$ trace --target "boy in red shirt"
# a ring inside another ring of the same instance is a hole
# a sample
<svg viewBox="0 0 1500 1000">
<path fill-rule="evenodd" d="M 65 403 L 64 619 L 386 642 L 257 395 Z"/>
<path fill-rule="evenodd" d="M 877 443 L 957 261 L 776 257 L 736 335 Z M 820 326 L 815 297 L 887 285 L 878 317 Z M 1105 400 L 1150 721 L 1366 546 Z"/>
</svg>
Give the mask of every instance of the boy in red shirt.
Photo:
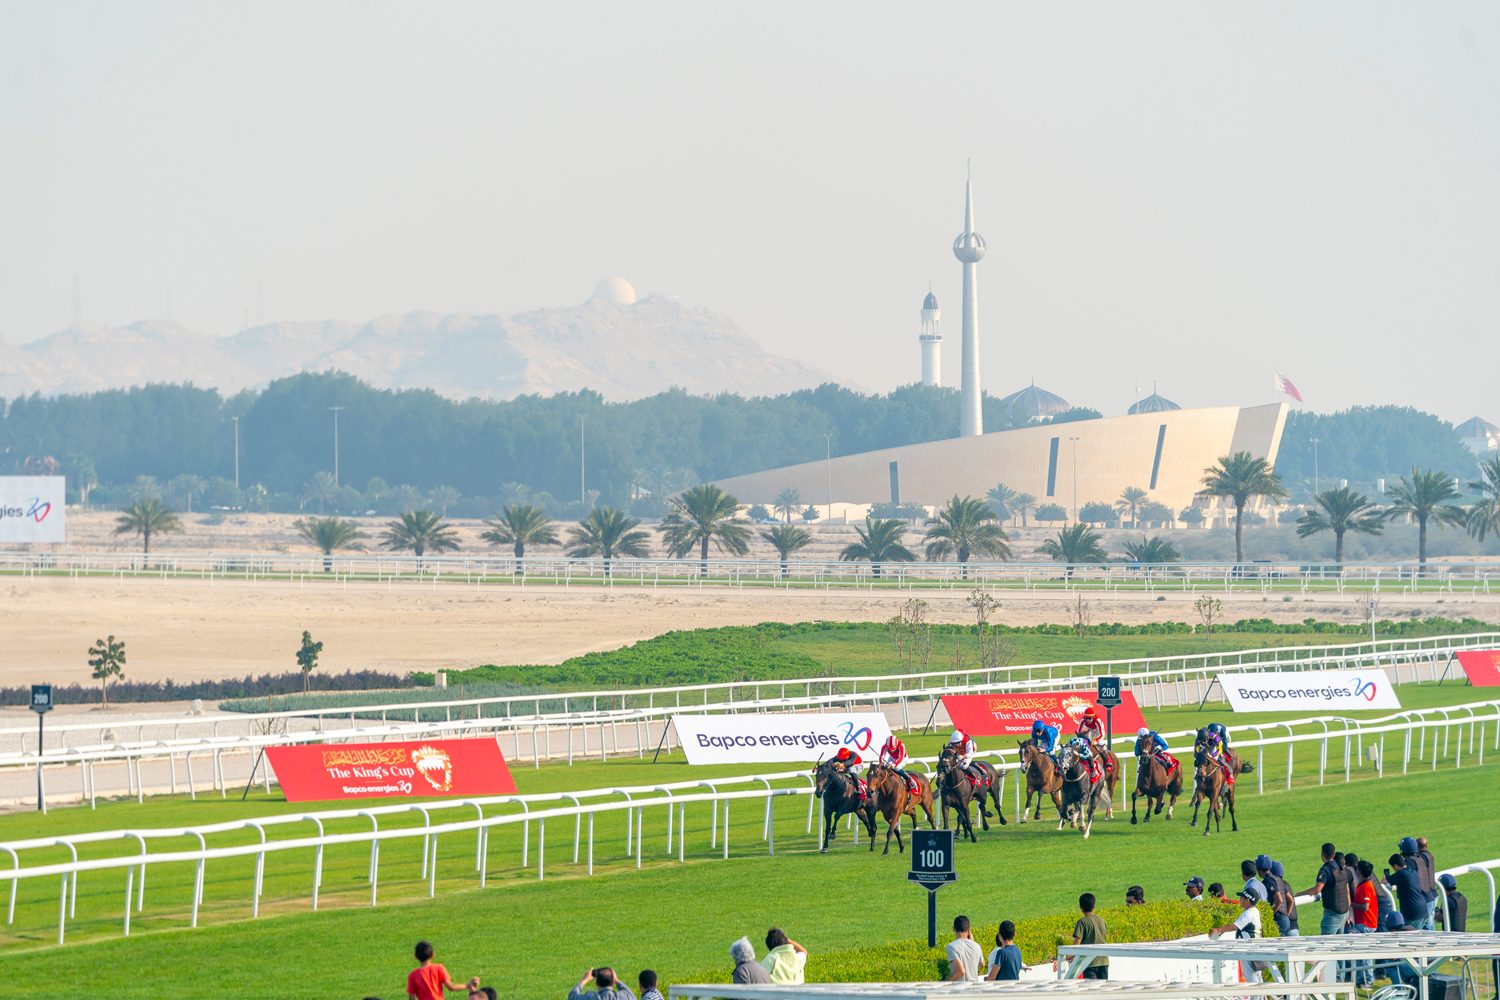
<svg viewBox="0 0 1500 1000">
<path fill-rule="evenodd" d="M 1373 866 L 1368 862 L 1356 862 L 1356 871 L 1360 878 L 1353 891 L 1351 898 L 1351 923 L 1347 932 L 1359 934 L 1374 933 L 1378 927 L 1378 902 L 1375 888 L 1372 880 Z M 1365 959 L 1352 962 L 1353 978 L 1359 986 L 1368 987 L 1373 984 L 1373 960 Z"/>
<path fill-rule="evenodd" d="M 409 1000 L 443 1000 L 445 991 L 476 991 L 480 983 L 477 976 L 462 985 L 453 982 L 444 966 L 433 962 L 434 949 L 430 942 L 423 940 L 416 944 L 414 953 L 419 965 L 408 975 L 407 992 Z"/>
</svg>

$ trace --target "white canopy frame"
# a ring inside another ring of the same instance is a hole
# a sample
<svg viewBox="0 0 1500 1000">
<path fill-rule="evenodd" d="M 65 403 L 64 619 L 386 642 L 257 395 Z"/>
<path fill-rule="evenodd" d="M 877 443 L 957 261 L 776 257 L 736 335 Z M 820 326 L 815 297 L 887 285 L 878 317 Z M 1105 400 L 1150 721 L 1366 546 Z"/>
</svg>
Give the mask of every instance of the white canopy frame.
<svg viewBox="0 0 1500 1000">
<path fill-rule="evenodd" d="M 1000 995 L 1015 1000 L 1057 1000 L 1061 998 L 1099 998 L 1103 1000 L 1232 1000 L 1243 997 L 1255 997 L 1321 1000 L 1353 1000 L 1354 990 L 1351 984 L 1293 983 L 1237 983 L 1137 982 L 1069 979 L 1057 980 L 960 983 L 820 983 L 800 985 L 752 985 L 690 984 L 670 986 L 669 1000 L 881 1000 L 944 1000 L 955 997 Z"/>
</svg>

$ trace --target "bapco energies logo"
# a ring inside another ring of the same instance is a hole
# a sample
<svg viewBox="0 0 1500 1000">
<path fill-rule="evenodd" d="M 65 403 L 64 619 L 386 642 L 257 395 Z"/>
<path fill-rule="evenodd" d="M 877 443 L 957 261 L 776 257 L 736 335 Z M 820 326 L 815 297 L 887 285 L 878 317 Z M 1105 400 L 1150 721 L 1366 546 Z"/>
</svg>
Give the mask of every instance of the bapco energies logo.
<svg viewBox="0 0 1500 1000">
<path fill-rule="evenodd" d="M 1363 696 L 1368 701 L 1372 701 L 1377 697 L 1376 683 L 1373 681 L 1363 681 L 1357 677 L 1353 680 L 1354 692 L 1355 697 Z"/>
<path fill-rule="evenodd" d="M 22 506 L 8 507 L 0 506 L 0 520 L 7 517 L 16 518 L 31 517 L 35 523 L 42 523 L 50 513 L 53 505 L 48 501 L 44 501 L 39 497 L 33 497 Z"/>
<path fill-rule="evenodd" d="M 847 721 L 840 724 L 844 734 L 843 744 L 848 745 L 854 745 L 857 750 L 868 750 L 873 740 L 873 734 L 869 727 L 862 727 L 856 730 L 853 722 Z"/>
</svg>

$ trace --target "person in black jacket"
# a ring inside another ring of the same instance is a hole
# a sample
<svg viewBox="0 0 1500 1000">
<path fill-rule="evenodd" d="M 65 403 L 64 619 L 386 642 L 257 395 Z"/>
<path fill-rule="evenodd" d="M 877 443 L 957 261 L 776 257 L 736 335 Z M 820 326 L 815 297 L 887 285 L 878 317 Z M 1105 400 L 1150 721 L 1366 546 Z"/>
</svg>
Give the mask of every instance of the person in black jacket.
<svg viewBox="0 0 1500 1000">
<path fill-rule="evenodd" d="M 1443 897 L 1445 904 L 1439 911 L 1443 931 L 1461 932 L 1466 930 L 1468 917 L 1468 900 L 1457 888 L 1454 876 L 1444 873 L 1437 880 L 1444 891 Z"/>
</svg>

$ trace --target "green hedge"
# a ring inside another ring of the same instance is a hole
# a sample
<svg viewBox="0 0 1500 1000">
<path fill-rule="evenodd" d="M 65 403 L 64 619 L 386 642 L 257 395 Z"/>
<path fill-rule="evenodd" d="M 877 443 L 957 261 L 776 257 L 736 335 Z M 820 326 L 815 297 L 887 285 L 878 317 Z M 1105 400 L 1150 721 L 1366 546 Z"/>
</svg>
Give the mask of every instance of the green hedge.
<svg viewBox="0 0 1500 1000">
<path fill-rule="evenodd" d="M 940 946 L 929 950 L 923 938 L 809 954 L 805 977 L 810 982 L 908 982 L 940 980 L 947 975 L 946 944 L 952 937 L 946 926 L 940 927 Z M 1106 922 L 1111 942 L 1163 941 L 1207 933 L 1212 927 L 1230 925 L 1240 912 L 1239 904 L 1214 902 L 1192 903 L 1184 899 L 1129 907 L 1109 907 L 1096 911 Z M 1052 962 L 1059 944 L 1070 944 L 1078 912 L 1015 920 L 1024 964 L 1033 965 Z M 731 971 L 727 958 L 722 966 L 675 978 L 679 982 L 728 983 Z M 974 924 L 973 935 L 987 956 L 993 946 L 999 921 Z M 1260 904 L 1265 936 L 1279 936 L 1268 905 Z M 762 951 L 757 940 L 757 954 Z"/>
</svg>

